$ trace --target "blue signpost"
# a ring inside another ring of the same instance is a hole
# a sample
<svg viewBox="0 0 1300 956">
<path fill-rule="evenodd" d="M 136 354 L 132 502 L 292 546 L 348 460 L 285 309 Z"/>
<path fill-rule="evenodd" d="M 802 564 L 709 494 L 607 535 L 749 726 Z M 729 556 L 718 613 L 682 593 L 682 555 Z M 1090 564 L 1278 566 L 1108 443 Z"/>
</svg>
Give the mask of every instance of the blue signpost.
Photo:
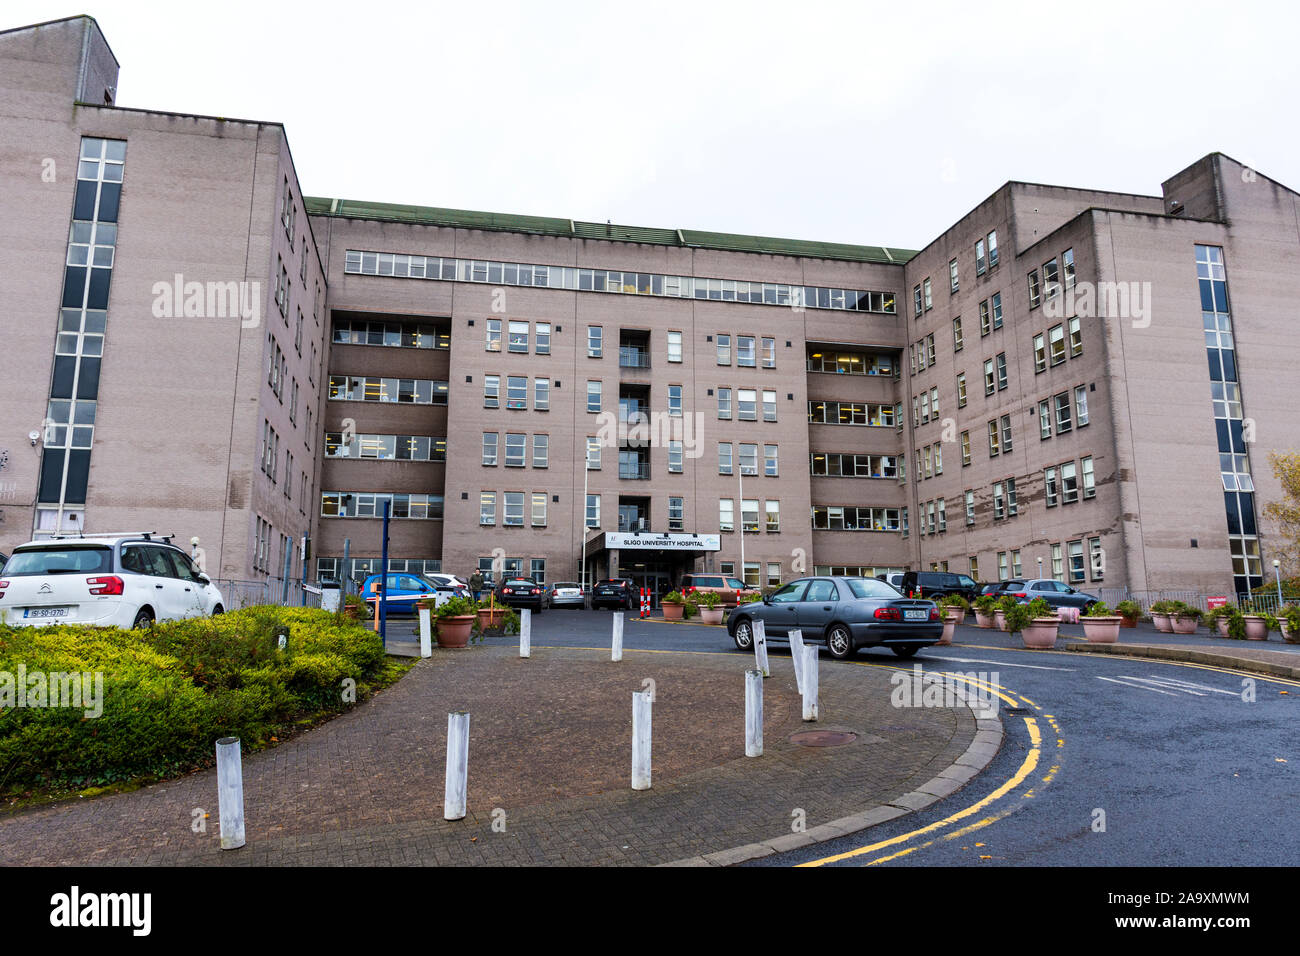
<svg viewBox="0 0 1300 956">
<path fill-rule="evenodd" d="M 383 515 L 381 561 L 379 588 L 379 598 L 377 612 L 379 614 L 381 639 L 386 650 L 386 617 L 387 593 L 389 530 L 390 510 L 391 502 L 385 499 L 383 506 Z"/>
</svg>

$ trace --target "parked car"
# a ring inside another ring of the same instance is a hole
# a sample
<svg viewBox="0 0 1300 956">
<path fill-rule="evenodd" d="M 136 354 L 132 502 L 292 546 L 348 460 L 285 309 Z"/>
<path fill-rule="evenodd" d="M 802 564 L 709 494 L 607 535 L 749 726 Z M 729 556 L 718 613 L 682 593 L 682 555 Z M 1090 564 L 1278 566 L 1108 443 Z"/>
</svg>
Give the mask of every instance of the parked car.
<svg viewBox="0 0 1300 956">
<path fill-rule="evenodd" d="M 711 592 L 718 593 L 722 606 L 731 608 L 737 606 L 742 596 L 762 593 L 760 588 L 747 585 L 741 580 L 734 577 L 710 573 L 691 572 L 683 575 L 679 589 L 684 597 L 693 592 Z"/>
<path fill-rule="evenodd" d="M 549 603 L 552 608 L 567 607 L 586 608 L 586 593 L 580 584 L 576 582 L 558 582 L 549 589 Z"/>
<path fill-rule="evenodd" d="M 980 591 L 977 597 L 988 595 L 998 596 L 1006 582 L 989 582 L 980 585 Z"/>
<path fill-rule="evenodd" d="M 631 611 L 639 608 L 640 591 L 633 579 L 606 579 L 596 583 L 591 592 L 591 607 L 595 609 L 607 606 Z"/>
<path fill-rule="evenodd" d="M 2 571 L 7 561 L 7 557 L 4 553 L 0 553 L 0 571 Z"/>
<path fill-rule="evenodd" d="M 386 592 L 385 609 L 386 616 L 399 615 L 413 615 L 417 613 L 419 601 L 431 598 L 439 605 L 454 597 L 466 594 L 453 585 L 434 581 L 432 576 L 428 577 L 407 573 L 389 572 L 382 590 L 380 586 L 381 575 L 371 575 L 364 580 L 360 595 L 367 601 L 368 616 L 373 617 L 377 610 L 377 603 L 373 599 L 379 596 L 381 590 Z"/>
<path fill-rule="evenodd" d="M 155 622 L 222 614 L 225 600 L 206 574 L 197 569 L 186 552 L 170 543 L 170 537 L 142 533 L 60 537 L 26 543 L 17 548 L 4 564 L 0 587 L 0 615 L 10 626 L 76 624 L 130 628 L 148 627 Z"/>
<path fill-rule="evenodd" d="M 1035 598 L 1042 598 L 1054 608 L 1065 607 L 1075 607 L 1085 610 L 1101 600 L 1097 595 L 1079 591 L 1062 582 L 1051 579 L 1014 579 L 1004 583 L 999 594 L 1013 597 L 1020 603 L 1027 603 Z"/>
<path fill-rule="evenodd" d="M 903 574 L 901 584 L 897 585 L 904 594 L 937 599 L 950 595 L 959 595 L 969 602 L 975 600 L 980 594 L 981 585 L 966 575 L 947 572 L 926 572 L 908 571 Z"/>
<path fill-rule="evenodd" d="M 530 577 L 506 577 L 496 592 L 496 601 L 513 608 L 527 608 L 540 614 L 547 605 L 547 593 L 545 587 Z"/>
<path fill-rule="evenodd" d="M 889 583 L 863 577 L 814 577 L 792 581 L 758 602 L 741 605 L 727 617 L 728 633 L 741 651 L 753 651 L 754 622 L 762 620 L 768 640 L 788 644 L 790 630 L 798 628 L 807 643 L 824 643 L 832 656 L 839 659 L 851 658 L 860 647 L 885 646 L 904 659 L 912 656 L 920 649 L 940 641 L 944 622 L 935 601 L 905 598 Z"/>
<path fill-rule="evenodd" d="M 440 588 L 450 588 L 458 597 L 472 598 L 467 581 L 455 575 L 439 573 L 431 573 L 421 576 L 426 580 L 436 585 Z"/>
<path fill-rule="evenodd" d="M 902 592 L 902 581 L 905 572 L 891 572 L 876 575 L 876 579 L 889 584 Z"/>
</svg>

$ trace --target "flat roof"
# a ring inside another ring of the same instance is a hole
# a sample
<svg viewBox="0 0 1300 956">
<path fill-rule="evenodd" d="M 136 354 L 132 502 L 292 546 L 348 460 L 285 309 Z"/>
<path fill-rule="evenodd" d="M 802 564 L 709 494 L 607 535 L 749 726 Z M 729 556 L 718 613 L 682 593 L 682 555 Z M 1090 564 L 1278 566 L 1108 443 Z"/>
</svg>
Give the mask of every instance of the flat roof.
<svg viewBox="0 0 1300 956">
<path fill-rule="evenodd" d="M 656 245 L 894 265 L 903 265 L 916 254 L 916 250 L 691 230 L 576 221 L 568 219 L 313 197 L 303 197 L 309 215 L 362 219 L 466 229 L 513 232 L 533 235 L 650 244 Z"/>
</svg>

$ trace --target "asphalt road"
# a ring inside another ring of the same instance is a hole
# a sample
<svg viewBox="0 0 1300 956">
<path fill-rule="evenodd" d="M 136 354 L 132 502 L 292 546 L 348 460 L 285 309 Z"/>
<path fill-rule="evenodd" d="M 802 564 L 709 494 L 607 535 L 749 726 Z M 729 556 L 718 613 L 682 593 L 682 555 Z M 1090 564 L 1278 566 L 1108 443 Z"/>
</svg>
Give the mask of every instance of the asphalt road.
<svg viewBox="0 0 1300 956">
<path fill-rule="evenodd" d="M 1300 835 L 1295 826 L 1300 763 L 1295 727 L 1300 715 L 1300 683 L 1184 664 L 1020 649 L 1008 636 L 963 626 L 953 647 L 931 648 L 904 662 L 886 650 L 861 650 L 855 663 L 910 673 L 917 663 L 928 672 L 971 675 L 996 703 L 1006 732 L 1002 749 L 989 767 L 968 786 L 929 808 L 844 839 L 758 860 L 749 865 L 788 865 L 1292 866 L 1300 855 Z M 624 648 L 738 653 L 722 628 L 643 622 L 628 616 L 624 631 Z M 533 617 L 533 645 L 538 646 L 609 647 L 613 612 L 551 610 Z M 789 666 L 788 651 L 772 647 L 773 667 Z M 516 644 L 513 638 L 489 638 L 490 643 Z M 824 658 L 821 666 L 854 666 Z"/>
</svg>

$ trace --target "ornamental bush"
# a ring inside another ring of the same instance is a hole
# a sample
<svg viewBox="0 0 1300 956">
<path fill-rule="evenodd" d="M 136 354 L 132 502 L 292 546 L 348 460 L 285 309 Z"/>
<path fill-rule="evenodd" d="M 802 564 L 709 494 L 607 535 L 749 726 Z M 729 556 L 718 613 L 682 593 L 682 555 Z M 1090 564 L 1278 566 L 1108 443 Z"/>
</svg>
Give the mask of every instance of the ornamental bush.
<svg viewBox="0 0 1300 956">
<path fill-rule="evenodd" d="M 356 681 L 356 700 L 399 673 L 388 666 L 379 634 L 337 614 L 313 609 L 255 607 L 215 617 L 162 623 L 143 630 L 65 626 L 36 628 L 0 626 L 0 673 L 13 689 L 20 666 L 24 672 L 102 674 L 101 716 L 87 717 L 88 707 L 16 706 L 16 697 L 0 696 L 0 786 L 8 790 L 83 788 L 144 777 L 166 777 L 212 764 L 216 738 L 236 735 L 251 750 L 292 732 L 294 726 L 342 711 L 351 703 L 344 700 L 345 680 Z"/>
</svg>

